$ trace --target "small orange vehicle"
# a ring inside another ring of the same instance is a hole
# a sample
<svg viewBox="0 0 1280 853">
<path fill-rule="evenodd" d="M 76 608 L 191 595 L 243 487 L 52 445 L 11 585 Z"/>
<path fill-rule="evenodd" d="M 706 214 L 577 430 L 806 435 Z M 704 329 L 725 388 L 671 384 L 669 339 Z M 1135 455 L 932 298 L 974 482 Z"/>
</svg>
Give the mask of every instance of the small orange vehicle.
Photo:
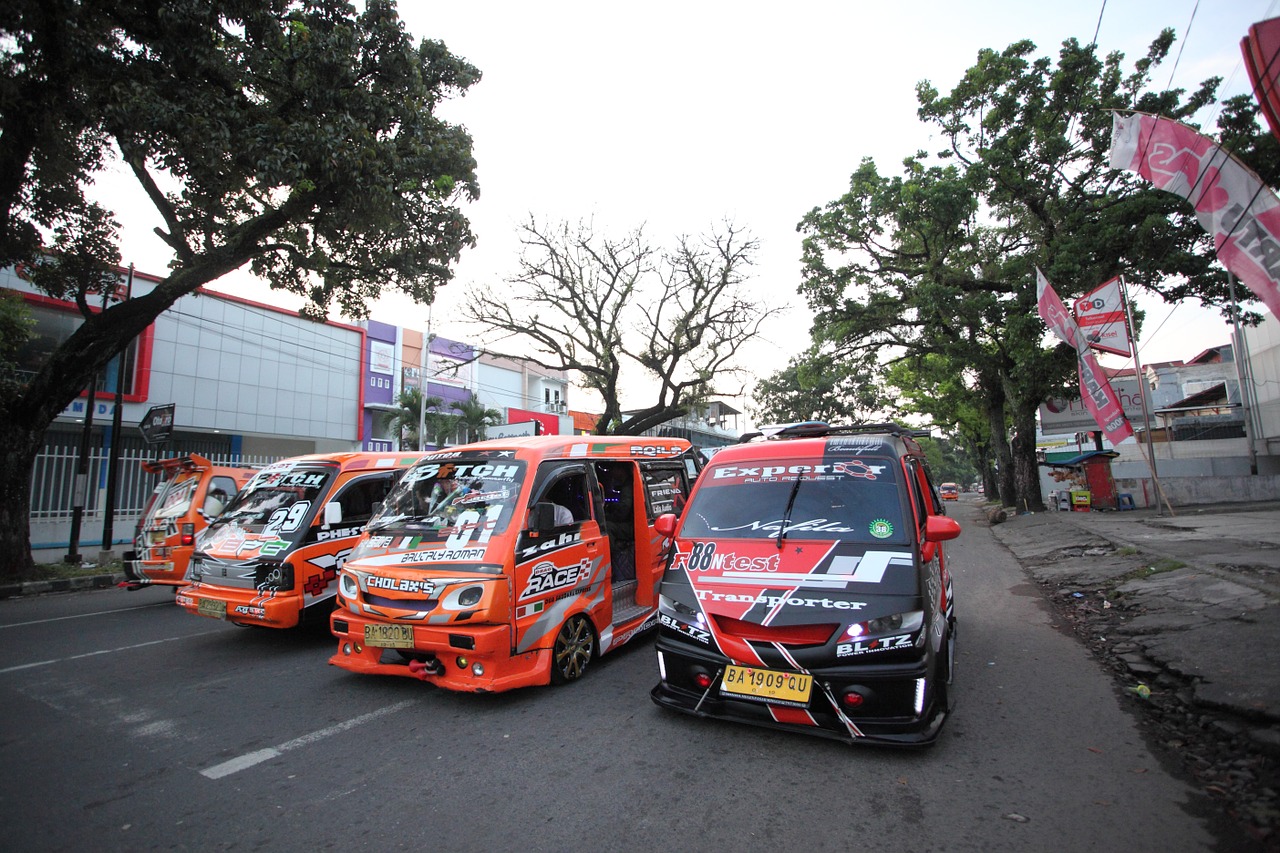
<svg viewBox="0 0 1280 853">
<path fill-rule="evenodd" d="M 309 455 L 279 461 L 260 470 L 215 521 L 199 536 L 188 574 L 189 583 L 177 591 L 176 602 L 190 613 L 246 625 L 279 628 L 296 627 L 306 616 L 327 617 L 335 598 L 337 573 L 370 517 L 377 511 L 403 471 L 422 454 L 351 452 Z"/>
<path fill-rule="evenodd" d="M 940 496 L 942 500 L 958 500 L 960 493 L 960 486 L 955 483 L 943 483 L 938 486 Z"/>
<path fill-rule="evenodd" d="M 526 686 L 564 683 L 581 678 L 594 658 L 657 625 L 658 594 L 670 543 L 652 527 L 658 516 L 680 510 L 699 469 L 690 444 L 683 439 L 605 436 L 541 436 L 492 440 L 429 454 L 408 472 L 370 525 L 339 575 L 339 600 L 330 620 L 339 648 L 328 662 L 351 672 L 413 677 L 455 691 L 498 692 Z"/>
<path fill-rule="evenodd" d="M 134 591 L 152 585 L 183 586 L 196 537 L 225 507 L 256 471 L 250 467 L 216 465 L 204 457 L 193 455 L 143 462 L 142 469 L 150 473 L 160 473 L 162 478 L 149 499 L 135 531 L 134 550 L 124 553 L 123 564 L 126 580 L 121 586 Z"/>
</svg>

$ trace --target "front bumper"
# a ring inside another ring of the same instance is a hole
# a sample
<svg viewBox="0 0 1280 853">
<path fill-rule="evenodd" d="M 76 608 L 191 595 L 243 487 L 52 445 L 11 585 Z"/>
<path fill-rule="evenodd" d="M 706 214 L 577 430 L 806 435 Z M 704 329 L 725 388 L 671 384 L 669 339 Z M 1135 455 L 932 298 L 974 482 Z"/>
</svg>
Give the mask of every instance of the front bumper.
<svg viewBox="0 0 1280 853">
<path fill-rule="evenodd" d="M 440 626 L 413 624 L 413 648 L 387 649 L 365 644 L 365 625 L 385 624 L 339 608 L 330 617 L 331 630 L 339 642 L 337 651 L 327 662 L 351 672 L 416 678 L 446 689 L 463 692 L 496 692 L 549 683 L 551 659 L 549 648 L 518 654 L 512 654 L 511 629 L 506 625 Z M 484 671 L 477 675 L 474 669 L 477 663 Z"/>
<path fill-rule="evenodd" d="M 720 719 L 817 736 L 849 743 L 917 747 L 928 746 L 936 740 L 948 715 L 945 685 L 938 685 L 927 659 L 911 664 L 874 664 L 840 665 L 811 671 L 814 685 L 806 707 L 793 707 L 737 698 L 719 690 L 724 667 L 733 662 L 715 652 L 662 635 L 656 642 L 662 678 L 649 695 L 660 706 L 700 717 Z M 863 707 L 856 710 L 840 705 L 841 696 L 852 689 L 868 697 Z M 699 687 L 694 679 L 699 671 L 713 677 L 709 688 Z M 920 710 L 916 711 L 918 693 L 922 695 Z"/>
<path fill-rule="evenodd" d="M 185 575 L 190 555 L 190 548 L 183 554 L 173 554 L 170 558 L 156 559 L 142 559 L 137 551 L 129 551 L 124 554 L 122 562 L 127 586 L 131 589 L 139 589 L 145 586 L 160 585 L 179 587 L 186 585 Z"/>
<path fill-rule="evenodd" d="M 176 591 L 175 602 L 192 614 L 225 620 L 239 625 L 278 628 L 291 628 L 299 625 L 302 609 L 302 596 L 292 592 L 264 592 L 256 590 L 213 586 L 206 583 L 187 585 Z"/>
</svg>

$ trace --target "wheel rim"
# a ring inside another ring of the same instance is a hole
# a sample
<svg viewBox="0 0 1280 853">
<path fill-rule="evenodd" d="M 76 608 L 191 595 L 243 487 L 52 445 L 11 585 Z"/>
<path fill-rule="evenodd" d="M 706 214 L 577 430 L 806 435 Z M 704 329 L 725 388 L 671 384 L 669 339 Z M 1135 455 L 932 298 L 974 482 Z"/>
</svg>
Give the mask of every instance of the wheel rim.
<svg viewBox="0 0 1280 853">
<path fill-rule="evenodd" d="M 589 664 L 593 654 L 594 640 L 591 630 L 585 619 L 579 616 L 571 619 L 563 626 L 557 638 L 554 652 L 556 671 L 562 681 L 571 681 L 581 677 Z"/>
</svg>

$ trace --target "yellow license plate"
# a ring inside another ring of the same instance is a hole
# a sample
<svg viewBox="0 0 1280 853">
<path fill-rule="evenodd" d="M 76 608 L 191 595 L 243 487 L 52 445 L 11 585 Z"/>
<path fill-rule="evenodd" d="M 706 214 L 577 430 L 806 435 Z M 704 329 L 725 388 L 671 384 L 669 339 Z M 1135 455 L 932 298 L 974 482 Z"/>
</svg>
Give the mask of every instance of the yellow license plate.
<svg viewBox="0 0 1280 853">
<path fill-rule="evenodd" d="M 368 624 L 364 626 L 365 642 L 367 646 L 379 648 L 413 648 L 413 633 L 412 626 L 408 625 Z"/>
<path fill-rule="evenodd" d="M 215 600 L 200 598 L 197 603 L 197 612 L 202 615 L 220 619 L 226 619 L 226 602 L 221 600 Z"/>
<path fill-rule="evenodd" d="M 749 699 L 780 704 L 807 705 L 811 693 L 812 676 L 801 673 L 777 671 L 728 665 L 724 673 L 721 684 L 721 692 Z"/>
</svg>

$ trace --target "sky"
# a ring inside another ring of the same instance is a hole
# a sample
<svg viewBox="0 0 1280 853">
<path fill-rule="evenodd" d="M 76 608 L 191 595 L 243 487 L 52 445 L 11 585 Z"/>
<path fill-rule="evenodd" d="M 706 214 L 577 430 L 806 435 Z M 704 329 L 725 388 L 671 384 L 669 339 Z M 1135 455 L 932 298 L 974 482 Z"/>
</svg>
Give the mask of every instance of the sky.
<svg viewBox="0 0 1280 853">
<path fill-rule="evenodd" d="M 474 342 L 478 332 L 459 323 L 457 307 L 470 284 L 499 284 L 518 268 L 517 226 L 533 214 L 540 222 L 591 221 L 598 233 L 621 235 L 641 226 L 652 244 L 669 247 L 679 235 L 698 236 L 727 220 L 748 230 L 761 244 L 748 286 L 757 299 L 786 312 L 744 356 L 762 379 L 808 344 L 809 312 L 798 292 L 801 238 L 795 226 L 806 212 L 841 196 L 862 158 L 873 158 L 881 174 L 896 174 L 904 156 L 942 146 L 916 115 L 915 84 L 926 79 L 945 94 L 986 47 L 998 50 L 1026 37 L 1051 56 L 1066 38 L 1098 42 L 1104 51 L 1122 51 L 1129 69 L 1163 27 L 1177 30 L 1174 58 L 1156 74 L 1156 84 L 1192 89 L 1205 77 L 1222 76 L 1221 97 L 1251 91 L 1238 46 L 1251 24 L 1280 14 L 1280 0 L 1091 0 L 1066 4 L 995 0 L 893 2 L 657 0 L 641 3 L 399 0 L 400 14 L 413 37 L 438 39 L 481 70 L 484 78 L 463 97 L 441 107 L 444 118 L 465 125 L 473 135 L 481 197 L 465 208 L 479 242 L 463 256 L 429 314 L 433 333 Z M 1188 302 L 1170 309 L 1152 298 L 1138 302 L 1148 314 L 1139 350 L 1143 364 L 1187 358 L 1230 339 L 1220 315 Z M 158 221 L 143 209 L 128 218 L 124 235 L 125 262 L 162 274 L 169 254 L 150 230 Z M 428 328 L 428 308 L 400 298 L 386 298 L 372 309 L 372 318 L 412 328 Z M 211 288 L 293 309 L 299 304 L 238 272 Z M 133 188 L 106 183 L 114 198 L 126 198 Z M 741 410 L 751 402 L 744 396 L 728 400 Z M 1125 360 L 1108 357 L 1108 366 L 1123 367 Z M 1197 117 L 1209 128 L 1213 114 Z"/>
</svg>

